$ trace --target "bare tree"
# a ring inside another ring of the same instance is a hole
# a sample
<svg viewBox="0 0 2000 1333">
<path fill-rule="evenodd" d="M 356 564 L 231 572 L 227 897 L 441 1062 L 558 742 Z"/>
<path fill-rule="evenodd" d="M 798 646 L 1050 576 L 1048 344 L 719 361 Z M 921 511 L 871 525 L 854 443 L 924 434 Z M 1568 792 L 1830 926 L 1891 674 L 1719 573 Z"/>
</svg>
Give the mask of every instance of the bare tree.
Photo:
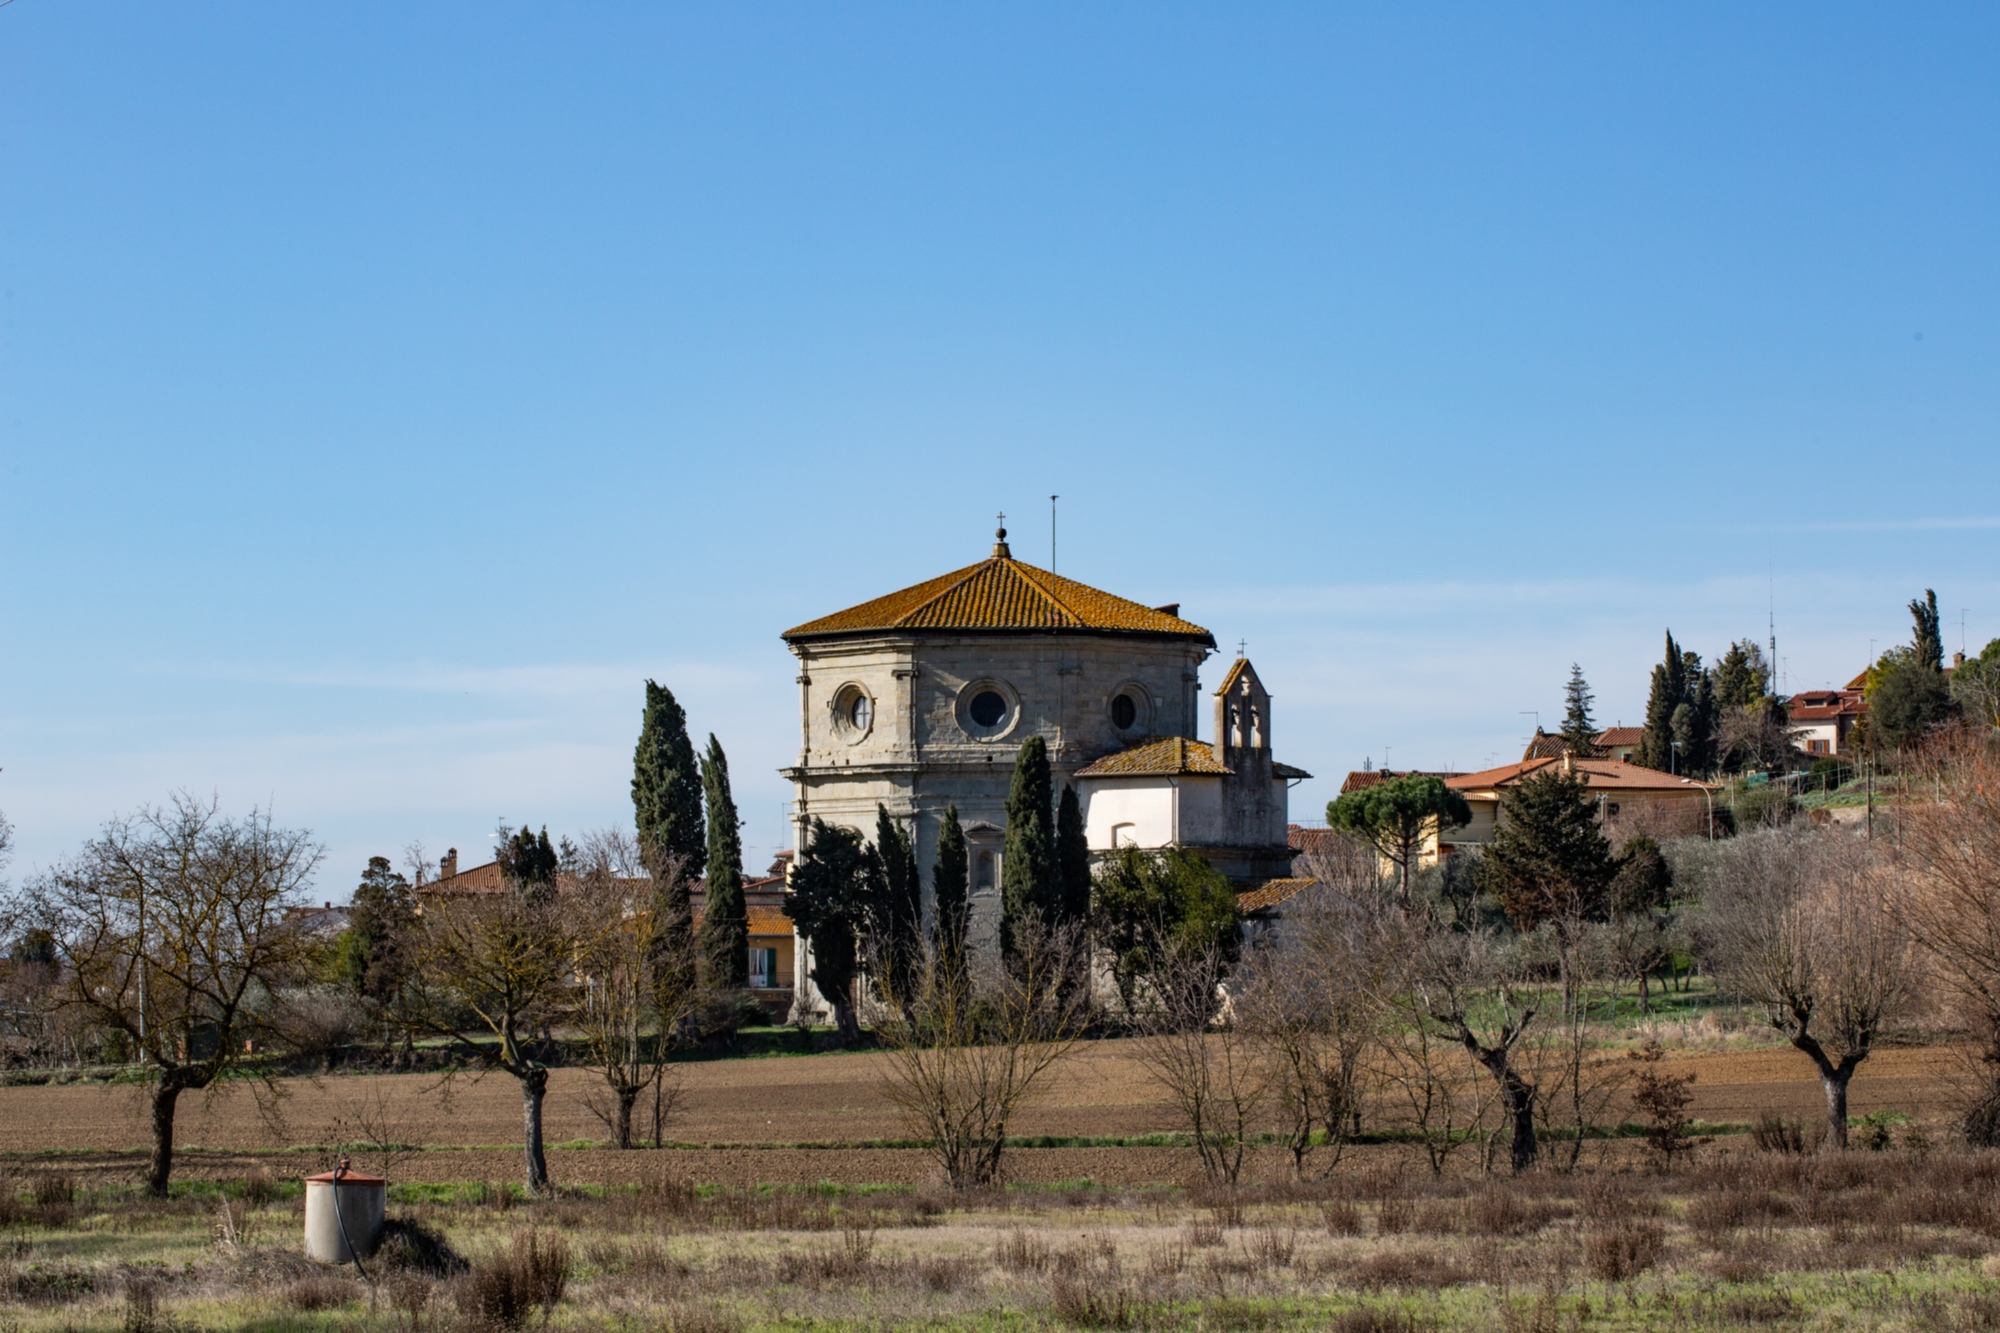
<svg viewBox="0 0 2000 1333">
<path fill-rule="evenodd" d="M 995 961 L 975 962 L 932 949 L 909 974 L 914 994 L 888 996 L 875 1031 L 889 1051 L 887 1092 L 913 1134 L 923 1138 L 952 1188 L 964 1191 L 1000 1182 L 1007 1131 L 1018 1111 L 1043 1089 L 1054 1067 L 1071 1051 L 1083 1028 L 1085 996 L 1071 983 L 1081 943 L 1074 928 L 1047 929 L 1037 922 L 1020 932 L 1015 960 L 1004 968 Z"/>
<path fill-rule="evenodd" d="M 1900 881 L 1896 913 L 1928 955 L 1944 995 L 1979 1041 L 1974 1093 L 1961 1121 L 1965 1137 L 1975 1146 L 2000 1146 L 2000 757 L 1985 737 L 1956 736 L 1929 757 L 1927 778 L 1936 802 L 1910 806 L 1903 812 L 1901 851 L 1910 872 Z"/>
<path fill-rule="evenodd" d="M 676 977 L 686 975 L 686 960 L 673 955 L 693 946 L 687 931 L 672 939 L 661 938 L 661 922 L 649 909 L 651 880 L 640 875 L 636 841 L 618 829 L 587 834 L 574 861 L 565 900 L 585 943 L 578 961 L 585 978 L 585 994 L 572 1019 L 590 1062 L 605 1078 L 605 1092 L 586 1097 L 586 1106 L 605 1124 L 619 1150 L 634 1147 L 633 1110 L 644 1095 L 654 1091 L 657 1105 L 669 1113 L 680 1101 L 681 1087 L 666 1059 L 674 1033 L 695 1007 L 699 998 L 686 987 L 664 985 L 655 970 L 664 963 Z M 666 1117 L 655 1114 L 653 1138 L 657 1145 Z M 673 1008 L 660 1009 L 663 994 Z M 660 858 L 677 860 L 672 853 L 661 852 Z"/>
<path fill-rule="evenodd" d="M 1235 1022 L 1261 1047 L 1281 1136 L 1291 1152 L 1295 1176 L 1303 1178 L 1316 1147 L 1327 1148 L 1326 1171 L 1330 1171 L 1359 1127 L 1366 1071 L 1380 1038 L 1389 997 L 1402 972 L 1401 943 L 1409 928 L 1371 866 L 1358 897 L 1322 883 L 1291 899 L 1284 921 L 1249 951 L 1238 973 L 1240 992 L 1233 1007 Z"/>
<path fill-rule="evenodd" d="M 501 1070 L 519 1081 L 523 1094 L 525 1174 L 529 1192 L 543 1194 L 549 1183 L 543 1144 L 542 1109 L 549 1076 L 546 1054 L 535 1035 L 571 1013 L 580 990 L 572 968 L 589 944 L 588 927 L 554 884 L 511 883 L 497 892 L 429 894 L 424 901 L 417 961 L 407 993 L 411 1023 L 446 1039 L 485 1070 Z M 487 1039 L 467 1035 L 467 1028 Z"/>
<path fill-rule="evenodd" d="M 285 910 L 299 901 L 324 853 L 306 832 L 277 828 L 265 811 L 234 820 L 183 792 L 167 806 L 112 820 L 77 856 L 36 879 L 26 892 L 25 915 L 46 925 L 56 954 L 62 1004 L 117 1032 L 140 1054 L 150 1088 L 152 1151 L 147 1180 L 151 1193 L 164 1197 L 172 1170 L 176 1108 L 182 1092 L 209 1089 L 245 1064 L 246 1040 L 261 1028 L 255 1007 L 265 992 L 291 982 L 315 948 L 308 934 L 284 921 Z"/>
<path fill-rule="evenodd" d="M 1220 962 L 1213 949 L 1196 950 L 1163 949 L 1153 968 L 1152 1005 L 1140 1015 L 1139 1062 L 1163 1091 L 1186 1128 L 1208 1179 L 1236 1183 L 1255 1120 L 1270 1090 L 1271 1078 L 1258 1041 L 1227 1012 L 1218 1017 L 1215 996 Z"/>
<path fill-rule="evenodd" d="M 1430 930 L 1413 947 L 1412 987 L 1426 1017 L 1461 1047 L 1492 1079 L 1511 1130 L 1510 1165 L 1516 1175 L 1535 1167 L 1539 1156 L 1536 1116 L 1542 1092 L 1532 1060 L 1517 1057 L 1516 1049 L 1536 1018 L 1540 1007 L 1517 986 L 1508 960 L 1487 935 Z"/>
<path fill-rule="evenodd" d="M 1883 1026 L 1904 1012 L 1917 995 L 1918 972 L 1911 935 L 1892 906 L 1889 879 L 1870 845 L 1848 834 L 1786 828 L 1743 835 L 1720 853 L 1703 925 L 1724 987 L 1766 1010 L 1771 1024 L 1814 1062 L 1827 1106 L 1827 1147 L 1846 1147 L 1848 1088 L 1856 1068 L 1869 1057 Z"/>
</svg>

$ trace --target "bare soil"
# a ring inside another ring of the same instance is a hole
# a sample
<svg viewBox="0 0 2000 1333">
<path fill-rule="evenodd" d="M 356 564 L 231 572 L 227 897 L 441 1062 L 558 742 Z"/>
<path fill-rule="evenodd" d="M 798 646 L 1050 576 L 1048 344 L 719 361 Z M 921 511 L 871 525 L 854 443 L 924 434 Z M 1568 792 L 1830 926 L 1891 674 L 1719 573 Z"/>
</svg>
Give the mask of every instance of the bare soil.
<svg viewBox="0 0 2000 1333">
<path fill-rule="evenodd" d="M 886 1055 L 864 1053 L 705 1062 L 686 1066 L 687 1108 L 668 1131 L 675 1140 L 714 1146 L 654 1151 L 552 1150 L 551 1166 L 558 1179 L 606 1183 L 656 1179 L 664 1173 L 716 1183 L 921 1183 L 931 1179 L 931 1164 L 919 1150 L 848 1146 L 908 1135 L 880 1086 Z M 248 1091 L 183 1098 L 178 1135 L 185 1174 L 240 1176 L 256 1153 L 380 1137 L 435 1149 L 398 1161 L 396 1175 L 403 1180 L 507 1180 L 520 1175 L 521 1101 L 517 1083 L 502 1074 L 442 1084 L 435 1075 L 370 1074 L 287 1081 L 276 1120 L 263 1114 Z M 0 1155 L 84 1154 L 74 1165 L 87 1171 L 130 1172 L 147 1141 L 142 1089 L 124 1086 L 0 1087 Z M 1013 1128 L 1018 1135 L 1129 1137 L 1179 1128 L 1125 1041 L 1088 1043 L 1061 1069 L 1048 1092 Z M 1670 1056 L 1673 1069 L 1695 1072 L 1693 1115 L 1709 1122 L 1747 1122 L 1771 1114 L 1810 1121 L 1824 1115 L 1819 1087 L 1804 1056 L 1788 1048 Z M 1192 1182 L 1193 1154 L 1172 1148 L 1030 1148 L 1011 1155 L 1016 1178 L 1041 1183 L 1090 1179 L 1106 1185 Z M 1855 1116 L 1892 1108 L 1924 1118 L 1935 1116 L 1952 1055 L 1939 1047 L 1880 1050 L 1857 1073 L 1850 1107 Z M 555 1072 L 544 1111 L 549 1143 L 606 1137 L 585 1102 L 600 1084 L 589 1070 Z M 1267 1151 L 1250 1175 L 1278 1174 L 1282 1155 Z"/>
</svg>

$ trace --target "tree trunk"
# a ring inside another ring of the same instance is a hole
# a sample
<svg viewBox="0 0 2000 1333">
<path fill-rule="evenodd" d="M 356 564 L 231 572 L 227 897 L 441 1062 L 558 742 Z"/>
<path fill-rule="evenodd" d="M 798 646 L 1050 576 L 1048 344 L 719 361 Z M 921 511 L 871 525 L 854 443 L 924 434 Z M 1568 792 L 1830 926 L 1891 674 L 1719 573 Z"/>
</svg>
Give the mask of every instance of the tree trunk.
<svg viewBox="0 0 2000 1333">
<path fill-rule="evenodd" d="M 633 1108 L 641 1089 L 628 1083 L 615 1089 L 616 1109 L 614 1131 L 617 1148 L 623 1150 L 632 1148 L 632 1120 Z"/>
<path fill-rule="evenodd" d="M 1501 1081 L 1513 1123 L 1511 1151 L 1511 1169 L 1517 1176 L 1533 1168 L 1538 1160 L 1538 1140 L 1534 1117 L 1537 1090 L 1509 1068 Z"/>
<path fill-rule="evenodd" d="M 856 1009 L 851 999 L 836 999 L 833 1004 L 836 1030 L 840 1042 L 844 1045 L 858 1044 L 860 1037 Z"/>
<path fill-rule="evenodd" d="M 1848 1085 L 1851 1072 L 1837 1069 L 1821 1074 L 1822 1087 L 1827 1106 L 1828 1126 L 1826 1145 L 1830 1150 L 1844 1150 L 1848 1145 Z"/>
<path fill-rule="evenodd" d="M 167 1195 L 173 1159 L 175 1114 L 180 1087 L 169 1081 L 163 1081 L 154 1088 L 151 1111 L 153 1144 L 148 1177 L 148 1191 L 152 1196 L 163 1198 Z"/>
<path fill-rule="evenodd" d="M 1793 1038 L 1793 1044 L 1812 1059 L 1818 1072 L 1827 1106 L 1828 1120 L 1827 1135 L 1822 1146 L 1831 1151 L 1844 1150 L 1848 1145 L 1848 1088 L 1856 1068 L 1869 1055 L 1869 1047 L 1844 1052 L 1838 1064 L 1832 1061 L 1818 1041 L 1803 1032 Z"/>
<path fill-rule="evenodd" d="M 526 1187 L 530 1194 L 538 1196 L 546 1192 L 549 1182 L 543 1144 L 543 1104 L 548 1078 L 548 1070 L 536 1066 L 521 1076 L 524 1099 L 524 1123 Z"/>
</svg>

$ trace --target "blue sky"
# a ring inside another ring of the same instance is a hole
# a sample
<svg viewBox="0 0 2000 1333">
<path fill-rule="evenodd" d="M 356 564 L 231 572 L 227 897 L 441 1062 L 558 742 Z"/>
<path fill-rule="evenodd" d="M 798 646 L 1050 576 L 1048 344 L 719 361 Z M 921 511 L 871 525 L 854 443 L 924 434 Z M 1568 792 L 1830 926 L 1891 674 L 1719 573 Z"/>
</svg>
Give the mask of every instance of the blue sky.
<svg viewBox="0 0 2000 1333">
<path fill-rule="evenodd" d="M 14 0 L 0 18 L 0 807 L 18 827 L 17 876 L 68 852 L 106 816 L 184 787 L 314 828 L 330 847 L 322 895 L 343 897 L 370 852 L 484 850 L 497 816 L 570 831 L 622 821 L 643 678 L 667 682 L 730 751 L 754 859 L 778 848 L 797 705 L 782 627 L 980 558 L 1003 508 L 1024 558 L 1046 558 L 1048 494 L 1062 493 L 1060 571 L 1245 639 L 1274 695 L 1280 755 L 1321 775 L 1293 795 L 1311 816 L 1362 759 L 1462 767 L 1510 758 L 1580 661 L 1607 721 L 1637 721 L 1663 627 L 1706 654 L 1764 627 L 1772 600 L 1791 688 L 1843 680 L 1909 627 L 1904 602 L 1936 586 L 1954 648 L 2000 635 L 2000 336 L 2000 14 L 1981 6 L 708 6 L 154 6 Z"/>
</svg>

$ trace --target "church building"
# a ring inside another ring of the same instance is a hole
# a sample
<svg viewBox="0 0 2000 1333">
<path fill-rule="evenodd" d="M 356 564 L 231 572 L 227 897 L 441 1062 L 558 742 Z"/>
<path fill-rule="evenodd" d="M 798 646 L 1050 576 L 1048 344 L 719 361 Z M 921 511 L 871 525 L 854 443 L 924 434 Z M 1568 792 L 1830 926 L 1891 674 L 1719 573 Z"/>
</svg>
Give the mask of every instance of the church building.
<svg viewBox="0 0 2000 1333">
<path fill-rule="evenodd" d="M 955 805 L 970 848 L 973 940 L 984 945 L 997 933 L 1006 799 L 1019 746 L 1036 734 L 1048 744 L 1056 791 L 1073 782 L 1083 805 L 1090 848 L 1183 846 L 1200 852 L 1245 891 L 1289 873 L 1287 790 L 1307 774 L 1273 759 L 1270 696 L 1247 659 L 1237 657 L 1212 697 L 1213 741 L 1196 738 L 1202 703 L 1198 670 L 1217 646 L 1211 632 L 1180 617 L 1178 604 L 1149 608 L 1012 558 L 1004 528 L 984 561 L 792 628 L 782 636 L 799 661 L 801 750 L 783 775 L 795 785 L 795 845 L 804 845 L 811 818 L 854 828 L 872 840 L 878 803 L 913 836 L 928 911 L 937 839 L 947 805 Z"/>
</svg>

